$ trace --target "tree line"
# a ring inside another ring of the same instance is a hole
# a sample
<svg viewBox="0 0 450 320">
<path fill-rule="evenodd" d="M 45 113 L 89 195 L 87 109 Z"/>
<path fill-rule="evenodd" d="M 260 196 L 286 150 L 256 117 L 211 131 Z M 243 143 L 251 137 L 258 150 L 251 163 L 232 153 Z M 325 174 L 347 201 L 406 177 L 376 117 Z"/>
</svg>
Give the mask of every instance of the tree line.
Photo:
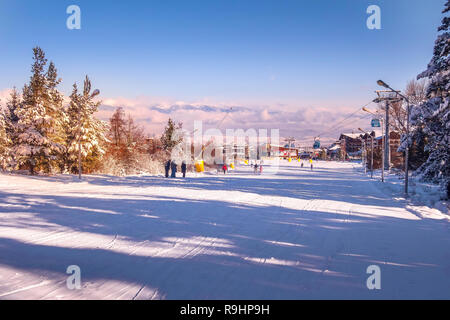
<svg viewBox="0 0 450 320">
<path fill-rule="evenodd" d="M 432 58 L 425 71 L 419 74 L 416 79 L 410 81 L 406 86 L 405 95 L 409 99 L 410 117 L 407 117 L 407 103 L 403 101 L 392 103 L 389 110 L 390 119 L 389 124 L 391 128 L 401 134 L 401 144 L 398 151 L 403 152 L 409 151 L 409 169 L 414 170 L 415 175 L 424 181 L 440 184 L 449 199 L 450 197 L 450 75 L 450 16 L 450 0 L 447 0 L 443 11 L 444 16 L 441 25 L 438 29 L 439 33 L 435 42 Z M 381 159 L 381 149 L 373 154 L 377 161 Z M 379 105 L 379 112 L 385 112 L 385 105 Z M 407 129 L 408 121 L 410 126 L 409 133 Z"/>
<path fill-rule="evenodd" d="M 161 139 L 151 139 L 146 136 L 142 127 L 138 126 L 130 115 L 126 115 L 123 108 L 117 108 L 108 123 L 95 117 L 101 102 L 94 99 L 100 91 L 93 90 L 91 81 L 87 75 L 81 88 L 75 82 L 67 103 L 58 88 L 62 80 L 59 76 L 55 64 L 48 61 L 43 50 L 36 46 L 33 50 L 33 60 L 30 79 L 20 92 L 14 87 L 6 104 L 0 113 L 0 169 L 5 170 L 27 170 L 30 174 L 41 173 L 79 173 L 78 159 L 81 155 L 82 169 L 84 173 L 102 172 L 121 175 L 137 173 L 141 171 L 157 171 L 169 149 L 174 145 L 170 140 L 175 123 L 170 119 Z"/>
<path fill-rule="evenodd" d="M 408 88 L 410 95 L 411 111 L 409 120 L 411 127 L 411 133 L 403 135 L 400 150 L 404 151 L 409 145 L 412 158 L 412 165 L 416 168 L 416 174 L 423 180 L 440 184 L 446 192 L 448 198 L 450 195 L 450 71 L 450 16 L 450 0 L 447 0 L 443 11 L 444 16 L 441 25 L 438 29 L 439 33 L 435 42 L 432 58 L 426 70 L 417 76 L 418 80 L 424 79 L 428 82 L 422 86 L 420 82 L 418 86 L 410 84 Z"/>
</svg>

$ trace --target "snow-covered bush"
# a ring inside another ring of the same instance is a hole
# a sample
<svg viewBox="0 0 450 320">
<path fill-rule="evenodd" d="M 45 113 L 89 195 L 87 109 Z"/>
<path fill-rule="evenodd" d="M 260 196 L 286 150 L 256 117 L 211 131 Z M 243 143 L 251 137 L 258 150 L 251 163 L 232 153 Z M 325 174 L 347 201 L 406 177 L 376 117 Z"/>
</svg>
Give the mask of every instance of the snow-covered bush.
<svg viewBox="0 0 450 320">
<path fill-rule="evenodd" d="M 100 173 L 105 174 L 119 176 L 133 175 L 140 174 L 154 174 L 152 175 L 161 174 L 164 172 L 164 166 L 163 161 L 152 155 L 146 154 L 140 154 L 136 155 L 136 165 L 132 167 L 129 166 L 129 164 L 125 164 L 121 159 L 116 158 L 109 154 L 104 157 L 102 162 L 103 164 L 102 168 L 100 169 Z"/>
</svg>

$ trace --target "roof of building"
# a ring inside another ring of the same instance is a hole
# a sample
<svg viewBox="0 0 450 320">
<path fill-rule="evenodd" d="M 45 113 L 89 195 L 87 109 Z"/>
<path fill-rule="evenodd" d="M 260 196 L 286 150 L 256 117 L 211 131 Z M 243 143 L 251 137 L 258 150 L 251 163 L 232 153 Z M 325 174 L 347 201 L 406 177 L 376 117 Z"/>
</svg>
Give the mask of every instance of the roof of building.
<svg viewBox="0 0 450 320">
<path fill-rule="evenodd" d="M 353 139 L 357 139 L 360 138 L 360 133 L 342 133 L 341 136 L 345 136 Z"/>
<path fill-rule="evenodd" d="M 342 148 L 338 145 L 333 145 L 335 146 L 330 147 L 328 150 L 332 151 L 337 150 Z"/>
</svg>

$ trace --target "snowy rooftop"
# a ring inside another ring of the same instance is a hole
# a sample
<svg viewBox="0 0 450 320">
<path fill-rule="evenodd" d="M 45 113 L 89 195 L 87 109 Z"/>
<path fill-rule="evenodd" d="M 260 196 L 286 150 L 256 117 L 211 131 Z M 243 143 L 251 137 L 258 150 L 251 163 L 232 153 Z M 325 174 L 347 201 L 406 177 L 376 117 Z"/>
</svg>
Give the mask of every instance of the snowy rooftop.
<svg viewBox="0 0 450 320">
<path fill-rule="evenodd" d="M 359 138 L 361 134 L 359 133 L 343 133 L 340 135 L 349 137 L 353 139 L 357 139 Z"/>
<path fill-rule="evenodd" d="M 332 151 L 337 150 L 342 148 L 338 145 L 336 145 L 332 147 L 328 149 L 328 150 Z"/>
</svg>

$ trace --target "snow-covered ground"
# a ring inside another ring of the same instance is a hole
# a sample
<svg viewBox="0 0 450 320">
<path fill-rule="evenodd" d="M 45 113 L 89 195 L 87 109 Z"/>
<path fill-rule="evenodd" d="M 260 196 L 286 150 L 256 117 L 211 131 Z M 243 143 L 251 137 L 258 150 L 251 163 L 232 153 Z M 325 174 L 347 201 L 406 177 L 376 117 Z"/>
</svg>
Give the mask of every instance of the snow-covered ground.
<svg viewBox="0 0 450 320">
<path fill-rule="evenodd" d="M 409 178 L 408 191 L 409 202 L 408 205 L 412 205 L 411 209 L 416 211 L 420 216 L 422 210 L 424 214 L 428 214 L 428 208 L 434 208 L 446 214 L 449 214 L 450 202 L 447 200 L 442 200 L 445 196 L 445 192 L 439 185 L 423 182 L 417 177 L 410 174 Z M 378 188 L 389 194 L 396 196 L 404 197 L 405 184 L 403 172 L 398 172 L 394 171 L 388 172 L 386 171 L 384 175 L 385 182 L 381 183 L 381 170 L 374 170 L 373 177 L 378 183 Z M 363 173 L 365 169 L 360 165 L 355 165 L 355 169 Z M 366 170 L 365 175 L 371 176 L 370 170 Z M 421 209 L 425 207 L 425 211 Z"/>
<path fill-rule="evenodd" d="M 0 299 L 272 299 L 355 298 L 360 299 L 441 298 L 450 299 L 450 230 L 448 216 L 436 209 L 413 205 L 357 171 L 352 163 L 318 162 L 314 171 L 299 168 L 299 164 L 283 162 L 278 174 L 254 175 L 249 167 L 240 167 L 229 175 L 190 176 L 185 180 L 146 176 L 121 178 L 104 176 L 87 176 L 82 183 L 72 176 L 36 177 L 0 174 Z M 74 264 L 81 268 L 81 290 L 69 290 L 66 286 L 66 268 Z M 366 269 L 371 265 L 378 265 L 381 270 L 381 290 L 368 290 Z"/>
</svg>

